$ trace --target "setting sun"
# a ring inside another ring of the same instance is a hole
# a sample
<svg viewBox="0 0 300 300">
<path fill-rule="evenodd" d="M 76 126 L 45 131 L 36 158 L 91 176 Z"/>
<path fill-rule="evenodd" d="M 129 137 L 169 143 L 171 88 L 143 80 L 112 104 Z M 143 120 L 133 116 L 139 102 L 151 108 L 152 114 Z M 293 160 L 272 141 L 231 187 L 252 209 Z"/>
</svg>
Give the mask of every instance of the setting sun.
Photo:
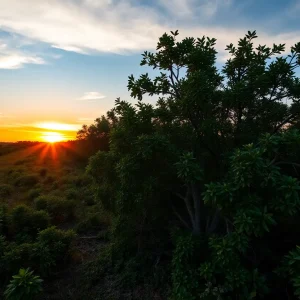
<svg viewBox="0 0 300 300">
<path fill-rule="evenodd" d="M 42 137 L 43 140 L 47 142 L 52 143 L 59 142 L 65 140 L 65 136 L 64 138 L 63 134 L 56 132 L 49 132 L 45 133 Z"/>
</svg>

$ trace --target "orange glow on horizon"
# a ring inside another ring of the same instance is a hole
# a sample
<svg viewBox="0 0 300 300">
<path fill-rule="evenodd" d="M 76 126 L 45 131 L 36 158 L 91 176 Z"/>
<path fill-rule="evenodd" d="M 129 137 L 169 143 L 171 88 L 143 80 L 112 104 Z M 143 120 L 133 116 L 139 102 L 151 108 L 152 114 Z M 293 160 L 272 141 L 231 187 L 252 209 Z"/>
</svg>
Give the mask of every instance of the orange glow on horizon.
<svg viewBox="0 0 300 300">
<path fill-rule="evenodd" d="M 56 142 L 72 140 L 76 139 L 76 134 L 80 127 L 79 125 L 70 123 L 52 122 L 44 121 L 46 122 L 35 123 L 31 123 L 22 125 L 22 123 L 17 123 L 14 127 L 14 124 L 2 124 L 0 121 L 0 142 L 6 142 L 29 141 L 35 141 L 48 142 L 52 143 Z"/>
<path fill-rule="evenodd" d="M 35 124 L 35 127 L 38 128 L 50 130 L 67 131 L 77 131 L 79 126 L 77 125 L 72 124 L 68 124 L 56 122 L 41 122 L 43 123 L 39 123 Z"/>
</svg>

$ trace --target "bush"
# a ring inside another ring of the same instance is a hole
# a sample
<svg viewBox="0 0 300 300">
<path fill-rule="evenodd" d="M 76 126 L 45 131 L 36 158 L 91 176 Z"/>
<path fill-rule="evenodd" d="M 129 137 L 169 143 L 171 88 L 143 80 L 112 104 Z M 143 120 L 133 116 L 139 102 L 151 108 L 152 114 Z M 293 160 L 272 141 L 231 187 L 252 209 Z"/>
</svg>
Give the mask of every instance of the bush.
<svg viewBox="0 0 300 300">
<path fill-rule="evenodd" d="M 14 184 L 17 179 L 22 176 L 23 171 L 22 169 L 18 169 L 14 168 L 12 169 L 8 169 L 6 172 L 6 177 L 5 175 L 7 182 L 12 183 Z"/>
<path fill-rule="evenodd" d="M 48 170 L 46 168 L 42 168 L 39 170 L 39 174 L 41 177 L 45 177 L 47 174 Z"/>
<path fill-rule="evenodd" d="M 92 180 L 91 179 L 88 175 L 78 175 L 78 176 L 70 174 L 71 175 L 66 176 L 61 179 L 61 183 L 66 184 L 71 184 L 76 186 L 77 187 L 83 187 L 91 184 Z"/>
<path fill-rule="evenodd" d="M 19 205 L 12 210 L 9 215 L 10 228 L 13 233 L 16 234 L 26 233 L 30 235 L 36 235 L 38 231 L 47 228 L 49 224 L 49 215 L 44 211 L 36 211 L 29 207 L 25 205 Z"/>
<path fill-rule="evenodd" d="M 38 294 L 42 291 L 42 289 L 41 285 L 43 281 L 39 276 L 34 276 L 32 271 L 28 269 L 20 269 L 18 275 L 13 276 L 13 278 L 10 282 L 5 291 L 4 295 L 6 300 L 31 300 Z"/>
<path fill-rule="evenodd" d="M 75 205 L 73 201 L 67 200 L 59 197 L 53 196 L 41 196 L 34 200 L 34 202 L 35 208 L 39 210 L 46 210 L 54 221 L 57 223 L 60 223 L 71 219 L 74 215 L 74 211 Z"/>
<path fill-rule="evenodd" d="M 40 196 L 41 192 L 41 189 L 39 188 L 36 188 L 29 190 L 27 198 L 31 200 L 33 200 L 39 196 Z"/>
<path fill-rule="evenodd" d="M 78 199 L 79 197 L 79 191 L 75 188 L 68 188 L 70 189 L 66 190 L 65 194 L 67 199 L 71 200 Z"/>
<path fill-rule="evenodd" d="M 21 265 L 26 267 L 31 265 L 31 262 L 30 257 L 33 252 L 33 244 L 29 243 L 24 243 L 19 245 L 13 242 L 5 244 L 6 247 L 5 247 L 3 255 L 0 259 L 0 264 L 1 266 L 0 271 L 0 275 L 4 276 L 4 278 L 8 276 L 13 274 L 18 271 Z"/>
<path fill-rule="evenodd" d="M 91 186 L 87 186 L 89 187 L 85 187 L 81 190 L 83 190 L 82 195 L 83 193 L 83 198 L 82 200 L 84 201 L 85 205 L 90 206 L 95 205 L 95 197 L 93 189 L 92 190 Z"/>
<path fill-rule="evenodd" d="M 13 187 L 11 185 L 7 184 L 0 184 L 0 199 L 3 198 L 10 196 L 13 192 Z"/>
<path fill-rule="evenodd" d="M 2 258 L 0 255 L 0 276 L 4 276 L 4 278 L 14 273 L 19 269 L 20 265 L 27 267 L 31 267 L 39 271 L 44 276 L 50 275 L 52 270 L 56 269 L 58 264 L 62 265 L 67 262 L 70 248 L 75 237 L 74 231 L 70 230 L 66 231 L 60 230 L 54 227 L 49 227 L 39 232 L 35 242 L 18 244 L 13 242 L 9 244 L 6 243 L 4 238 L 0 238 L 0 247 L 3 243 L 4 247 Z"/>
<path fill-rule="evenodd" d="M 60 223 L 71 219 L 74 217 L 74 213 L 75 205 L 73 201 L 68 200 L 58 197 L 51 197 L 47 202 L 47 207 L 46 209 L 49 213 L 51 217 L 55 222 Z"/>
<path fill-rule="evenodd" d="M 7 229 L 7 207 L 4 205 L 0 205 L 0 235 L 6 233 Z"/>
<path fill-rule="evenodd" d="M 50 184 L 54 182 L 55 180 L 56 179 L 52 176 L 50 175 L 46 177 L 44 182 L 47 184 Z"/>
<path fill-rule="evenodd" d="M 31 187 L 35 186 L 38 182 L 39 181 L 37 176 L 33 174 L 28 174 L 30 175 L 23 175 L 17 178 L 15 182 L 15 185 L 21 187 Z"/>
<path fill-rule="evenodd" d="M 64 263 L 68 257 L 69 252 L 72 242 L 76 236 L 73 230 L 64 231 L 59 229 L 55 227 L 50 227 L 38 233 L 37 242 L 34 247 L 32 254 L 32 258 L 39 268 L 41 273 L 45 275 L 49 275 L 54 267 L 59 263 Z"/>
<path fill-rule="evenodd" d="M 37 210 L 46 210 L 47 208 L 47 204 L 49 196 L 42 196 L 44 195 L 40 196 L 35 199 L 34 200 L 34 205 Z"/>
<path fill-rule="evenodd" d="M 86 219 L 77 224 L 76 229 L 76 230 L 78 233 L 82 233 L 90 231 L 97 229 L 103 225 L 102 219 L 100 214 L 96 213 L 89 215 Z"/>
</svg>

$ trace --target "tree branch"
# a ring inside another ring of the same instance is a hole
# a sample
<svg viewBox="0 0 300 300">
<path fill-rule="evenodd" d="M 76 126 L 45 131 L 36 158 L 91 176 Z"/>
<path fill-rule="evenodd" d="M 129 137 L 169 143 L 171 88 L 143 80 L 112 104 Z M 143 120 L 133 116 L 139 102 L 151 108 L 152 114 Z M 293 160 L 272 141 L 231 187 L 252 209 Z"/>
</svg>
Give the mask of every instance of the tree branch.
<svg viewBox="0 0 300 300">
<path fill-rule="evenodd" d="M 180 198 L 180 199 L 184 200 L 189 216 L 193 227 L 194 227 L 195 223 L 194 215 L 192 207 L 190 201 L 189 197 L 190 199 L 191 192 L 189 187 L 187 187 L 186 197 L 185 195 L 185 197 L 180 194 L 176 192 L 174 194 Z"/>
<path fill-rule="evenodd" d="M 276 127 L 273 132 L 274 135 L 282 126 L 283 126 L 293 119 L 297 114 L 293 114 L 291 115 L 284 120 L 278 125 Z"/>
<path fill-rule="evenodd" d="M 174 213 L 185 227 L 190 230 L 191 228 L 188 224 L 183 218 L 176 210 L 174 206 L 175 205 L 171 205 Z"/>
</svg>

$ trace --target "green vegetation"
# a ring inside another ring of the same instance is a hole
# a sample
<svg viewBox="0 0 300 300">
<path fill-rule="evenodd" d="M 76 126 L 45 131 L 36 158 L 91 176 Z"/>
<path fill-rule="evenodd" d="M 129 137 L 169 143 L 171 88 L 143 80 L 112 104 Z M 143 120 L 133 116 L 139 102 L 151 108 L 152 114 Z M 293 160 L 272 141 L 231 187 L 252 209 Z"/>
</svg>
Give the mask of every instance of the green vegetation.
<svg viewBox="0 0 300 300">
<path fill-rule="evenodd" d="M 7 288 L 4 294 L 6 300 L 32 300 L 37 294 L 41 292 L 42 288 L 41 287 L 41 283 L 44 281 L 38 276 L 34 276 L 32 271 L 28 269 L 20 269 L 18 275 L 13 276 L 13 278 Z"/>
<path fill-rule="evenodd" d="M 3 291 L 11 276 L 21 268 L 30 268 L 43 278 L 45 287 L 40 299 L 168 299 L 172 300 L 221 299 L 298 299 L 300 294 L 299 234 L 300 184 L 300 79 L 296 76 L 300 66 L 300 42 L 287 50 L 283 44 L 268 47 L 263 45 L 254 46 L 257 32 L 248 32 L 236 45 L 230 44 L 226 49 L 230 58 L 218 69 L 214 38 L 187 38 L 177 41 L 178 31 L 161 36 L 155 53 L 145 52 L 140 63 L 153 69 L 154 79 L 147 72 L 136 79 L 129 75 L 128 88 L 137 104 L 117 99 L 114 108 L 90 125 L 83 125 L 77 136 L 77 141 L 56 145 L 59 163 L 50 157 L 36 159 L 10 153 L 2 156 L 6 169 L 0 170 L 6 176 L 0 186 L 3 199 L 0 208 L 0 277 Z M 145 102 L 150 95 L 159 98 L 154 106 Z"/>
<path fill-rule="evenodd" d="M 15 149 L 0 157 L 0 189 L 1 193 L 0 214 L 0 298 L 5 297 L 9 299 L 46 299 L 50 293 L 56 299 L 68 299 L 67 295 L 61 296 L 61 289 L 57 289 L 58 284 L 65 288 L 70 277 L 65 274 L 73 267 L 80 268 L 83 260 L 90 260 L 106 235 L 107 229 L 106 215 L 101 213 L 101 209 L 94 202 L 90 205 L 91 199 L 93 197 L 91 181 L 85 173 L 86 157 L 84 165 L 81 158 L 67 154 L 62 144 L 56 144 L 57 157 L 53 158 L 51 152 L 47 151 L 47 144 L 34 144 L 28 143 L 28 147 L 11 147 Z M 39 285 L 35 286 L 35 276 L 40 276 L 43 280 L 43 291 L 40 292 Z M 95 235 L 98 237 L 91 239 L 93 246 L 82 242 L 87 237 Z M 80 275 L 75 274 L 74 280 L 81 280 Z M 75 143 L 67 145 L 72 148 Z M 66 175 L 65 169 L 70 170 Z M 102 233 L 97 233 L 100 228 Z M 76 233 L 78 227 L 78 236 Z M 30 286 L 28 289 L 27 282 Z M 13 280 L 9 282 L 13 276 Z"/>
</svg>

